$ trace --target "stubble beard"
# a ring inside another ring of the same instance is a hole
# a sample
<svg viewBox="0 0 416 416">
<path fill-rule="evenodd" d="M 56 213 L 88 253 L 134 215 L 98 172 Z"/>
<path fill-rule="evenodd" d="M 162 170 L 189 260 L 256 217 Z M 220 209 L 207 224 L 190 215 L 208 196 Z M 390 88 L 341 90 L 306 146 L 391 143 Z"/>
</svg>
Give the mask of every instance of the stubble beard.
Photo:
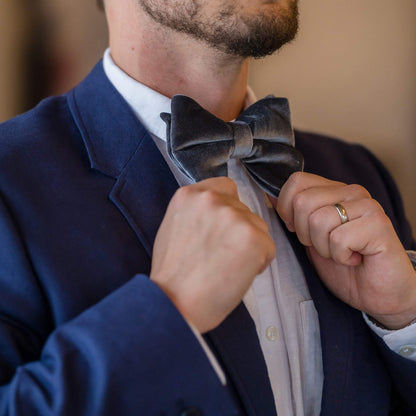
<svg viewBox="0 0 416 416">
<path fill-rule="evenodd" d="M 285 8 L 274 5 L 275 9 L 263 8 L 254 15 L 238 13 L 237 0 L 230 1 L 219 10 L 215 15 L 209 16 L 204 15 L 203 4 L 197 0 L 136 0 L 140 7 L 156 22 L 175 31 L 189 35 L 229 55 L 244 57 L 260 58 L 271 54 L 295 38 L 298 28 L 298 12 L 297 1 L 293 1 Z"/>
</svg>

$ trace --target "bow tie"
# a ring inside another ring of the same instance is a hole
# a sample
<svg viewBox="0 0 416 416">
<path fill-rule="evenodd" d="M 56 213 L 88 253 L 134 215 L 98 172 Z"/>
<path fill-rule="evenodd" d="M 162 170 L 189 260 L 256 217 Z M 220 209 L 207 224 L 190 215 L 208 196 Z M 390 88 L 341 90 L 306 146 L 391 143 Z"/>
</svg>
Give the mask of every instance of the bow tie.
<svg viewBox="0 0 416 416">
<path fill-rule="evenodd" d="M 235 121 L 225 122 L 211 114 L 192 99 L 182 95 L 177 95 L 172 98 L 171 109 L 171 114 L 162 113 L 161 117 L 167 125 L 167 147 L 168 153 L 172 160 L 181 171 L 196 182 L 212 177 L 228 176 L 227 162 L 231 159 L 239 159 L 258 186 L 273 197 L 278 197 L 281 187 L 292 173 L 303 169 L 303 158 L 300 152 L 294 148 L 294 136 L 290 121 L 290 114 L 288 102 L 285 98 L 266 97 L 247 108 Z"/>
</svg>

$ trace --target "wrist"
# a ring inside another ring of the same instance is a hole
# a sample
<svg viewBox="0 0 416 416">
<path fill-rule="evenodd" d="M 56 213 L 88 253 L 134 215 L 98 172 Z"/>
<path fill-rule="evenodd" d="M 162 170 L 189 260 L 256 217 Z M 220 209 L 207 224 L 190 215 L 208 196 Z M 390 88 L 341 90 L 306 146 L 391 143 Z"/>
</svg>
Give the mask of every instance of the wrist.
<svg viewBox="0 0 416 416">
<path fill-rule="evenodd" d="M 367 317 L 373 324 L 382 329 L 391 331 L 392 330 L 399 330 L 416 323 L 416 318 L 407 322 L 404 320 L 400 321 L 396 319 L 392 318 L 388 319 L 384 318 L 375 319 L 374 317 L 367 314 Z"/>
<path fill-rule="evenodd" d="M 415 295 L 411 297 L 412 303 L 412 307 L 409 307 L 406 311 L 397 314 L 385 315 L 376 315 L 378 314 L 367 315 L 370 320 L 377 326 L 383 329 L 392 330 L 397 330 L 402 329 L 416 322 L 416 292 Z M 407 254 L 415 272 L 416 272 L 416 251 L 406 251 Z"/>
</svg>

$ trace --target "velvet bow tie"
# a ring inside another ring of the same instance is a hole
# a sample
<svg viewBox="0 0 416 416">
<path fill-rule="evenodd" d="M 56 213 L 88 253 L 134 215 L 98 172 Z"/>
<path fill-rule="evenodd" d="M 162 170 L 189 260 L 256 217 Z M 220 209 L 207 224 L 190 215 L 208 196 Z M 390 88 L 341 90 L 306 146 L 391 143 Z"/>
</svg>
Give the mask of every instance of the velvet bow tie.
<svg viewBox="0 0 416 416">
<path fill-rule="evenodd" d="M 165 113 L 160 114 L 167 126 L 167 148 L 169 156 L 182 172 L 196 182 L 211 177 L 228 176 L 227 162 L 232 158 L 239 159 L 258 186 L 272 196 L 277 198 L 284 183 L 292 173 L 303 169 L 303 158 L 301 154 L 294 146 L 294 136 L 290 121 L 290 114 L 288 102 L 285 98 L 266 97 L 247 108 L 235 121 L 225 122 L 211 114 L 192 99 L 182 95 L 177 95 L 172 98 L 171 109 L 171 114 Z"/>
</svg>

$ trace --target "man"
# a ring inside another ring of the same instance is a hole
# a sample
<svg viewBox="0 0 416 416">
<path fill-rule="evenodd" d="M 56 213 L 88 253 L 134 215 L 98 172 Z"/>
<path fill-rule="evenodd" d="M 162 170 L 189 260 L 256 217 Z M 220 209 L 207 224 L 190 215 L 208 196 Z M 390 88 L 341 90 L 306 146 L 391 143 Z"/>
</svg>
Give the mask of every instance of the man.
<svg viewBox="0 0 416 416">
<path fill-rule="evenodd" d="M 159 113 L 171 113 L 171 98 L 178 93 L 190 97 L 221 120 L 232 121 L 255 100 L 247 89 L 248 57 L 269 54 L 294 37 L 297 26 L 297 5 L 295 0 L 268 1 L 106 0 L 111 49 L 82 84 L 66 95 L 46 100 L 34 110 L 0 127 L 0 225 L 1 367 L 0 414 L 9 415 L 314 415 L 364 415 L 413 414 L 416 410 L 415 365 L 416 274 L 406 251 L 416 249 L 395 187 L 383 167 L 363 147 L 297 132 L 297 147 L 305 156 L 305 171 L 292 174 L 279 193 L 267 196 L 246 173 L 238 157 L 228 160 L 227 177 L 213 177 L 193 183 L 169 157 L 164 139 L 195 120 L 174 125 L 176 115 L 163 116 L 171 130 L 167 131 Z M 232 128 L 247 130 L 239 118 Z"/>
</svg>

